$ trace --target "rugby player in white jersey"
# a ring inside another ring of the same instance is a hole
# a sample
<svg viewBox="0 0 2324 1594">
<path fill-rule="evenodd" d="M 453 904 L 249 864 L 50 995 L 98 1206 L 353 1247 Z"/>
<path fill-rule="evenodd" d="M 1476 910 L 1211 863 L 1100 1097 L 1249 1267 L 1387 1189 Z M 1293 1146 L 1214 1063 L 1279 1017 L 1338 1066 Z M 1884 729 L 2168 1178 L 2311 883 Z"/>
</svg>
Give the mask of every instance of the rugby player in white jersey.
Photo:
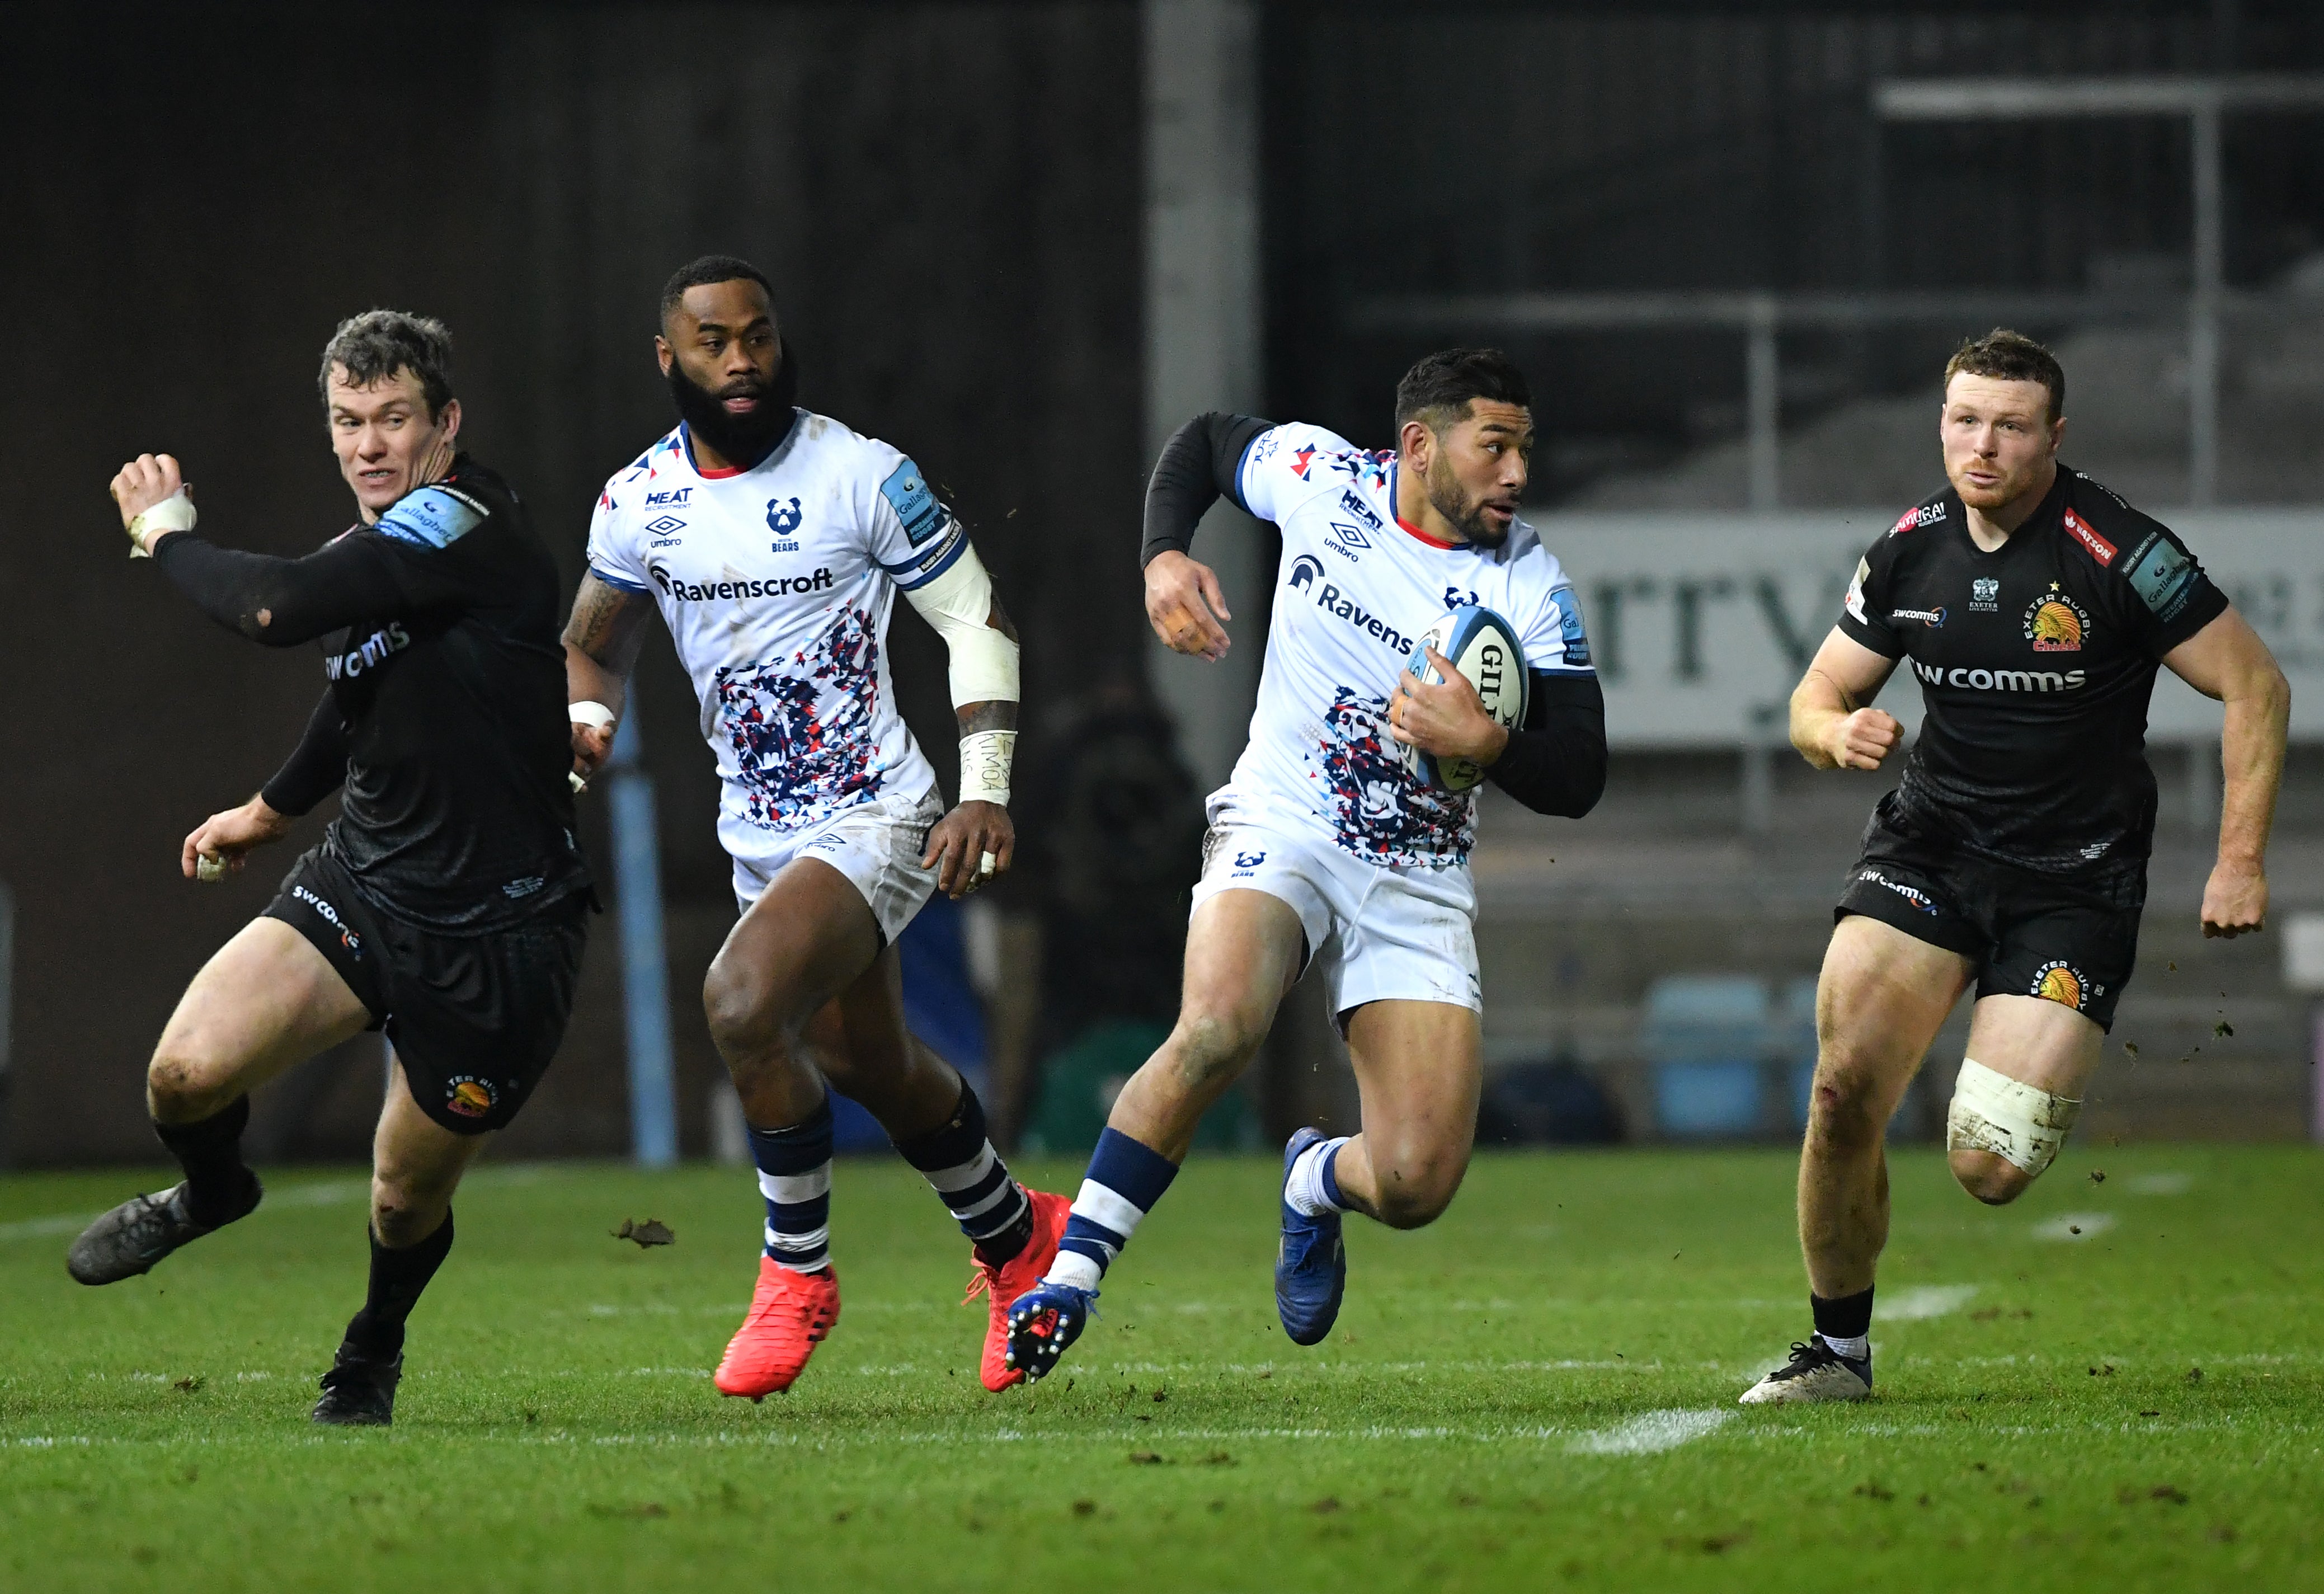
<svg viewBox="0 0 2324 1594">
<path fill-rule="evenodd" d="M 755 1398 L 789 1387 L 838 1317 L 839 1295 L 826 1246 L 833 1132 L 825 1081 L 869 1110 L 936 1191 L 973 1243 L 990 1314 L 981 1376 L 996 1391 L 1020 1380 L 1004 1363 L 1006 1302 L 1038 1280 L 1056 1252 L 1067 1202 L 1018 1185 L 988 1140 L 982 1105 L 964 1078 L 906 1032 L 896 940 L 935 889 L 963 897 L 1009 868 L 1014 836 L 1007 805 L 1019 693 L 1016 636 L 965 531 L 911 460 L 830 419 L 793 407 L 798 367 L 783 347 L 766 277 L 743 260 L 712 255 L 680 269 L 664 290 L 656 349 L 682 422 L 607 483 L 592 522 L 586 572 L 566 634 L 576 764 L 585 775 L 604 761 L 649 617 L 659 607 L 701 702 L 701 725 L 724 781 L 719 823 L 742 915 L 707 972 L 704 997 L 710 1029 L 741 1095 L 765 1203 L 764 1250 L 754 1303 L 715 1375 L 722 1392 Z M 961 735 L 961 804 L 945 815 L 934 772 L 897 712 L 884 646 L 899 591 L 945 638 Z"/>
<path fill-rule="evenodd" d="M 1167 445 L 1148 488 L 1144 557 L 1147 611 L 1157 634 L 1175 650 L 1215 660 L 1226 651 L 1228 611 L 1214 574 L 1187 554 L 1195 523 L 1221 493 L 1282 532 L 1279 573 L 1251 736 L 1228 785 L 1211 796 L 1204 865 L 1188 930 L 1181 1013 L 1171 1035 L 1120 1093 L 1075 1202 L 1055 1266 L 1009 1313 L 1009 1364 L 1038 1378 L 1085 1327 L 1104 1271 L 1176 1175 L 1203 1113 L 1238 1077 L 1265 1037 L 1282 996 L 1314 961 L 1353 1064 L 1362 1109 L 1360 1134 L 1337 1138 L 1302 1129 L 1286 1146 L 1275 1293 L 1286 1335 L 1305 1346 L 1329 1333 L 1345 1286 L 1340 1214 L 1353 1210 L 1399 1230 L 1425 1226 L 1446 1210 L 1464 1174 L 1473 1140 L 1481 1070 L 1474 892 L 1468 868 L 1476 798 L 1421 783 L 1397 745 L 1483 765 L 1489 779 L 1534 811 L 1580 817 L 1598 801 L 1606 771 L 1603 703 L 1577 604 L 1557 561 L 1517 514 L 1534 435 L 1525 379 L 1498 351 L 1452 349 L 1422 359 L 1397 389 L 1397 449 L 1366 453 L 1322 428 L 1213 413 L 1190 421 Z M 1416 640 L 1448 609 L 1480 603 L 1514 625 L 1532 678 L 1526 723 L 1509 731 L 1490 719 L 1471 684 L 1432 650 L 1441 685 L 1404 673 Z"/>
</svg>

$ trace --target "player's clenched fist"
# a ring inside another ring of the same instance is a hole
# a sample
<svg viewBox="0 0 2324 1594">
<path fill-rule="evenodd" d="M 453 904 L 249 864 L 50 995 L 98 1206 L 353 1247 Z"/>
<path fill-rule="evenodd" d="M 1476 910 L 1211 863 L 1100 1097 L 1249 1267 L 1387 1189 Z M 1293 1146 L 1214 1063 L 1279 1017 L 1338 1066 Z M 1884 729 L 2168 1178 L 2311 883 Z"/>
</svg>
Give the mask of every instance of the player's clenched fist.
<svg viewBox="0 0 2324 1594">
<path fill-rule="evenodd" d="M 144 454 L 124 465 L 112 480 L 109 490 L 119 509 L 124 526 L 155 505 L 175 495 L 185 485 L 178 461 L 171 455 Z"/>
<path fill-rule="evenodd" d="M 1146 564 L 1144 575 L 1146 610 L 1156 634 L 1175 651 L 1216 661 L 1227 651 L 1231 642 L 1220 622 L 1232 618 L 1213 570 L 1183 553 L 1167 549 Z"/>
<path fill-rule="evenodd" d="M 254 797 L 242 806 L 212 815 L 185 838 L 181 849 L 181 871 L 187 879 L 208 881 L 243 868 L 249 851 L 278 837 L 290 827 L 292 820 L 274 811 L 262 797 Z"/>
<path fill-rule="evenodd" d="M 1829 733 L 1825 748 L 1834 768 L 1877 769 L 1901 742 L 1901 725 L 1891 714 L 1877 708 L 1868 707 L 1857 710 L 1834 722 Z"/>
</svg>

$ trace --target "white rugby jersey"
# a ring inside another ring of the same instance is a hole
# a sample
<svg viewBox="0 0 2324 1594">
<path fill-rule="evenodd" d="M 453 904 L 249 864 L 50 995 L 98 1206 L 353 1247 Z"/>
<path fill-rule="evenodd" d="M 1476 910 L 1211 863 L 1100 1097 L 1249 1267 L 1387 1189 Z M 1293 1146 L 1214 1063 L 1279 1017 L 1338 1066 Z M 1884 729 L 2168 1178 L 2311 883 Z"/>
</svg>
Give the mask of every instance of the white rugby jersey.
<svg viewBox="0 0 2324 1594">
<path fill-rule="evenodd" d="M 967 545 L 966 534 L 910 459 L 831 419 L 802 410 L 788 438 L 749 471 L 705 472 L 696 466 L 682 424 L 607 483 L 593 517 L 586 557 L 598 580 L 655 598 L 698 696 L 701 728 L 723 776 L 720 838 L 732 856 L 755 857 L 843 809 L 888 795 L 918 796 L 935 788 L 935 774 L 896 710 L 885 642 L 896 595 L 942 575 Z"/>
<path fill-rule="evenodd" d="M 1560 565 L 1521 519 L 1497 551 L 1439 542 L 1396 516 L 1397 454 L 1362 451 L 1322 428 L 1293 422 L 1264 431 L 1249 445 L 1236 474 L 1240 498 L 1250 513 L 1279 526 L 1283 545 L 1262 675 L 1249 742 L 1220 798 L 1228 807 L 1312 818 L 1347 852 L 1379 866 L 1444 868 L 1462 866 L 1473 843 L 1474 791 L 1457 795 L 1423 786 L 1407 769 L 1385 718 L 1397 679 L 1423 631 L 1449 609 L 1479 603 L 1504 616 L 1517 631 L 1529 669 L 1586 675 L 1593 671 L 1581 611 Z"/>
</svg>

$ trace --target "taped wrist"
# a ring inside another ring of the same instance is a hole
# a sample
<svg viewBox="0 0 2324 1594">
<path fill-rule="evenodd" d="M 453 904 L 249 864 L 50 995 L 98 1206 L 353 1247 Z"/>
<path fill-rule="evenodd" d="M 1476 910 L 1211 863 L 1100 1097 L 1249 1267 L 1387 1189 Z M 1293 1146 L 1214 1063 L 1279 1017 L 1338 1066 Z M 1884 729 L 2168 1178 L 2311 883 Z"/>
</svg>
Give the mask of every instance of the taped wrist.
<svg viewBox="0 0 2324 1594">
<path fill-rule="evenodd" d="M 197 523 L 198 512 L 187 488 L 181 486 L 176 493 L 133 518 L 126 529 L 133 545 L 131 557 L 150 557 L 147 536 L 152 532 L 191 530 Z"/>
<path fill-rule="evenodd" d="M 1018 733 L 1013 731 L 983 731 L 965 736 L 960 743 L 961 775 L 960 802 L 984 801 L 1005 806 L 1010 802 L 1011 770 Z"/>
<path fill-rule="evenodd" d="M 1019 696 L 1019 643 L 987 622 L 994 609 L 991 580 L 973 546 L 966 547 L 943 576 L 905 592 L 912 606 L 937 631 L 948 649 L 951 698 L 955 708 L 985 702 L 1018 703 Z"/>
<path fill-rule="evenodd" d="M 1948 1113 L 1948 1150 L 1975 1149 L 1993 1153 L 2032 1175 L 2039 1175 L 2057 1156 L 2079 1115 L 2081 1101 L 2054 1095 L 1965 1058 Z"/>
</svg>

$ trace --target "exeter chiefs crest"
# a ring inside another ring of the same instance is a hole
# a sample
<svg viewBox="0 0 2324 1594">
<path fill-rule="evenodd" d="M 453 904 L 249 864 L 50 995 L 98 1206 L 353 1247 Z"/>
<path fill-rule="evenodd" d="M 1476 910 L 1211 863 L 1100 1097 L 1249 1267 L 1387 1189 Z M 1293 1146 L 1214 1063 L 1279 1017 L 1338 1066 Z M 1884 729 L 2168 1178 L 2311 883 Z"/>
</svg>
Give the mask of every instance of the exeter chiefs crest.
<svg viewBox="0 0 2324 1594">
<path fill-rule="evenodd" d="M 2026 610 L 2023 622 L 2023 633 L 2036 652 L 2080 652 L 2090 629 L 2088 615 L 2053 584 L 2051 591 L 2034 601 Z"/>
</svg>

